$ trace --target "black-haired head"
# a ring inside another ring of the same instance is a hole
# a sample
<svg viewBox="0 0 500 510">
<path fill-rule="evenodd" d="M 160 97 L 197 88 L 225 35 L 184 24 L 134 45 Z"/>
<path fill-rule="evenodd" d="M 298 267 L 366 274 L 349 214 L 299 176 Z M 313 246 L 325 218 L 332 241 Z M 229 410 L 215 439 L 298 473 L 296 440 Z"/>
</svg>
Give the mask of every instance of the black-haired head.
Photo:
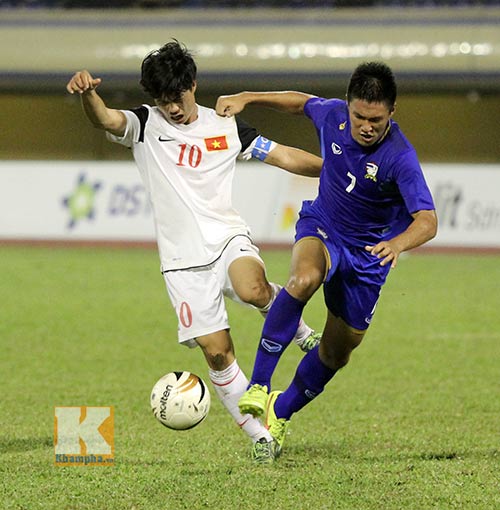
<svg viewBox="0 0 500 510">
<path fill-rule="evenodd" d="M 350 79 L 347 90 L 347 100 L 350 104 L 355 98 L 370 103 L 385 103 L 389 111 L 393 111 L 396 102 L 397 92 L 397 88 L 395 78 L 391 69 L 385 63 L 379 62 L 366 62 L 357 66 Z"/>
<path fill-rule="evenodd" d="M 194 60 L 191 54 L 185 46 L 174 39 L 172 42 L 167 43 L 160 48 L 149 53 L 142 62 L 141 71 L 141 78 L 140 82 L 144 90 L 155 100 L 165 100 L 176 101 L 181 97 L 182 93 L 193 88 L 196 82 L 197 68 Z"/>
</svg>

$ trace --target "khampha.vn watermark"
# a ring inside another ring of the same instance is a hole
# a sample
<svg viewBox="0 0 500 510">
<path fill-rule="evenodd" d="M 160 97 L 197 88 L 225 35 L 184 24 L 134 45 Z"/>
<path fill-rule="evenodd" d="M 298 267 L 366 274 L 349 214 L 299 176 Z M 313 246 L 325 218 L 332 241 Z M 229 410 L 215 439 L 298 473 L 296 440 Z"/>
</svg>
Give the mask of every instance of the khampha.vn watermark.
<svg viewBox="0 0 500 510">
<path fill-rule="evenodd" d="M 76 407 L 56 407 L 54 414 L 54 430 L 55 464 L 62 466 L 91 465 L 108 466 L 114 464 L 114 410 L 113 406 L 101 407 L 80 406 Z"/>
</svg>

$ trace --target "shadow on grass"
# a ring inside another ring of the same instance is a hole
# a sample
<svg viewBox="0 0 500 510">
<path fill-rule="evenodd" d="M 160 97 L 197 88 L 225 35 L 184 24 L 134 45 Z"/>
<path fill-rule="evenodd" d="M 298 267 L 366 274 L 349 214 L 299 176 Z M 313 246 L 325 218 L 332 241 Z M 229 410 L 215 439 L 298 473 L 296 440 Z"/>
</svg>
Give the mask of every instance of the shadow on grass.
<svg viewBox="0 0 500 510">
<path fill-rule="evenodd" d="M 19 438 L 0 438 L 0 453 L 9 453 L 24 452 L 38 449 L 48 447 L 54 447 L 53 437 L 47 437 Z"/>
<path fill-rule="evenodd" d="M 337 442 L 325 442 L 323 443 L 285 446 L 286 453 L 292 456 L 301 456 L 319 458 L 323 460 L 340 461 L 352 460 L 372 462 L 379 462 L 387 460 L 394 461 L 441 461 L 445 462 L 450 461 L 470 459 L 500 459 L 500 449 L 480 449 L 458 450 L 450 449 L 439 451 L 428 451 L 410 450 L 406 451 L 386 449 L 383 454 L 372 450 L 367 451 L 361 447 L 353 448 L 345 444 L 341 444 Z"/>
</svg>

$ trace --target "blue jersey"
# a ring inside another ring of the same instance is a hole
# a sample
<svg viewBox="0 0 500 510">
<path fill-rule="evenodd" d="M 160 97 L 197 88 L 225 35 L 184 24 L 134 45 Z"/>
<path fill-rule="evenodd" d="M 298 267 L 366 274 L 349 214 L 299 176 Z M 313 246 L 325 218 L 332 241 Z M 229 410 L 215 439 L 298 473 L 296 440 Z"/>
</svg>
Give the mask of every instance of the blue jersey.
<svg viewBox="0 0 500 510">
<path fill-rule="evenodd" d="M 397 123 L 391 120 L 388 131 L 381 141 L 371 147 L 363 147 L 352 138 L 347 103 L 338 99 L 312 98 L 306 102 L 304 112 L 313 121 L 319 137 L 324 165 L 321 173 L 318 196 L 307 209 L 309 213 L 319 217 L 328 228 L 328 233 L 353 246 L 373 245 L 383 240 L 391 239 L 405 230 L 413 220 L 411 214 L 421 210 L 434 210 L 432 197 L 423 175 L 415 150 L 401 131 Z"/>
</svg>

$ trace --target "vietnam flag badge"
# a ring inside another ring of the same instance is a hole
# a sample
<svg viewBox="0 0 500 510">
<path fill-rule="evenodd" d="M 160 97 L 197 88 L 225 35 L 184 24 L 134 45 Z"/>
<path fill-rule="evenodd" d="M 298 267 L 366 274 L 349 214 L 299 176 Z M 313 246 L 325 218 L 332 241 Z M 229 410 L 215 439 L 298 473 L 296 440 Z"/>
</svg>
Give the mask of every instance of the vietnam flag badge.
<svg viewBox="0 0 500 510">
<path fill-rule="evenodd" d="M 208 151 L 216 151 L 229 149 L 228 148 L 227 140 L 225 135 L 221 136 L 219 136 L 207 138 L 204 139 L 206 147 Z"/>
</svg>

